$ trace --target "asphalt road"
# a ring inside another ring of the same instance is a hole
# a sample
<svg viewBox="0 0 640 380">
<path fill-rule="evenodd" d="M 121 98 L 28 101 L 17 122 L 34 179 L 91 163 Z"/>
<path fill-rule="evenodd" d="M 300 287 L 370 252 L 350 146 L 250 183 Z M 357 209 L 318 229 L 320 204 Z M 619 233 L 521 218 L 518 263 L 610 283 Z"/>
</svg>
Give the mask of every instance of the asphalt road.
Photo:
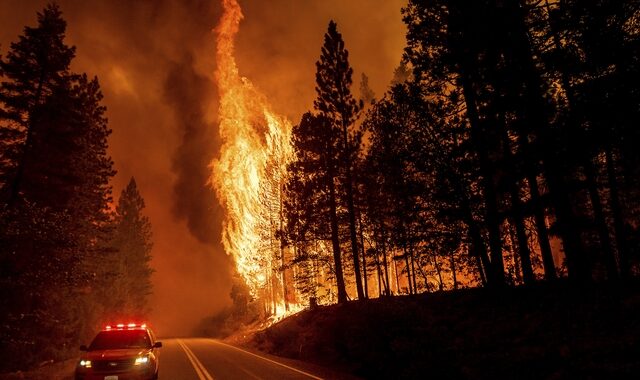
<svg viewBox="0 0 640 380">
<path fill-rule="evenodd" d="M 259 379 L 276 379 L 280 380 L 295 379 L 321 379 L 322 377 L 294 367 L 290 364 L 282 364 L 272 357 L 267 358 L 261 355 L 246 351 L 213 339 L 193 338 L 186 338 L 182 339 L 162 339 L 163 345 L 160 356 L 159 378 L 175 380 L 227 380 L 240 379 L 244 380 Z"/>
</svg>

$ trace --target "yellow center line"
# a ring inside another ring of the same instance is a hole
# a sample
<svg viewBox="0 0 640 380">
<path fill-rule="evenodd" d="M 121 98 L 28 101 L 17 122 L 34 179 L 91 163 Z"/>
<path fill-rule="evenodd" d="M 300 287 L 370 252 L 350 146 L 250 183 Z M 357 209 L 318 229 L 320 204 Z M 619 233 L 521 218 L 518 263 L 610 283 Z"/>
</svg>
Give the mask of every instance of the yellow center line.
<svg viewBox="0 0 640 380">
<path fill-rule="evenodd" d="M 289 366 L 256 354 L 244 350 L 239 348 L 216 340 L 211 340 L 215 343 L 229 347 L 238 351 L 240 351 L 250 355 L 264 360 L 277 365 L 307 376 L 310 378 L 318 380 L 325 380 L 321 378 L 311 374 Z"/>
<path fill-rule="evenodd" d="M 199 360 L 191 350 L 188 346 L 179 339 L 177 339 L 178 344 L 182 347 L 187 356 L 195 370 L 200 380 L 214 380 L 212 376 L 208 372 Z"/>
</svg>

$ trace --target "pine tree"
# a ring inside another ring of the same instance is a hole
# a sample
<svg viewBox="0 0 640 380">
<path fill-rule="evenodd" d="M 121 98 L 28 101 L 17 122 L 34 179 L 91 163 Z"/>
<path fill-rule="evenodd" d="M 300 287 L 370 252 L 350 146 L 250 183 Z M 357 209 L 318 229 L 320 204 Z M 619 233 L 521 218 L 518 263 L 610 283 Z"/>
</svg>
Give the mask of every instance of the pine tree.
<svg viewBox="0 0 640 380">
<path fill-rule="evenodd" d="M 113 164 L 107 153 L 108 128 L 98 80 L 69 72 L 69 66 L 76 49 L 63 43 L 66 24 L 57 5 L 48 5 L 38 16 L 38 27 L 25 27 L 24 33 L 0 62 L 0 206 L 0 259 L 3 269 L 0 280 L 2 291 L 2 329 L 7 328 L 10 339 L 3 339 L 0 349 L 21 352 L 20 359 L 11 364 L 17 368 L 47 358 L 47 347 L 69 347 L 75 346 L 85 328 L 93 323 L 97 310 L 89 286 L 96 266 L 100 266 L 108 233 L 108 203 L 111 198 L 110 178 L 114 175 Z M 57 355 L 65 355 L 64 349 Z"/>
<path fill-rule="evenodd" d="M 338 303 L 347 302 L 347 296 L 342 266 L 342 255 L 339 235 L 337 189 L 338 164 L 336 154 L 339 148 L 339 142 L 336 136 L 340 133 L 339 129 L 326 118 L 320 115 L 314 115 L 308 112 L 302 118 L 301 122 L 293 128 L 292 134 L 295 159 L 290 163 L 288 170 L 292 174 L 286 187 L 286 195 L 285 210 L 289 240 L 296 246 L 296 259 L 304 262 L 308 261 L 312 245 L 316 241 L 331 241 L 333 257 L 333 268 L 337 289 Z"/>
<path fill-rule="evenodd" d="M 11 48 L 0 65 L 4 79 L 0 85 L 0 102 L 3 106 L 0 110 L 0 117 L 3 121 L 3 153 L 8 153 L 13 162 L 9 166 L 14 170 L 5 170 L 5 176 L 2 180 L 5 196 L 13 203 L 23 189 L 24 173 L 30 170 L 26 167 L 32 164 L 29 158 L 30 153 L 36 149 L 38 144 L 37 139 L 43 137 L 45 127 L 40 125 L 51 116 L 46 114 L 54 106 L 51 102 L 59 93 L 71 90 L 70 82 L 69 65 L 75 54 L 75 47 L 68 47 L 64 42 L 66 23 L 62 18 L 60 9 L 55 5 L 49 5 L 38 16 L 38 27 L 25 27 L 23 36 L 19 36 L 19 41 L 11 44 Z"/>
<path fill-rule="evenodd" d="M 324 118 L 330 122 L 339 133 L 336 137 L 339 144 L 335 153 L 338 158 L 340 174 L 340 184 L 344 192 L 348 222 L 348 227 L 358 299 L 364 299 L 364 294 L 360 269 L 358 243 L 356 224 L 355 189 L 353 173 L 361 143 L 361 133 L 355 129 L 355 123 L 363 106 L 361 102 L 356 101 L 351 92 L 353 69 L 349 66 L 348 54 L 341 35 L 337 30 L 337 25 L 334 21 L 330 21 L 321 52 L 320 60 L 316 64 L 316 88 L 317 98 L 314 102 L 314 107 Z"/>
<path fill-rule="evenodd" d="M 144 201 L 138 190 L 135 180 L 133 177 L 121 194 L 116 209 L 113 238 L 111 245 L 113 251 L 109 266 L 112 270 L 112 282 L 107 290 L 109 296 L 104 299 L 110 299 L 110 303 L 107 308 L 111 315 L 131 316 L 144 317 L 149 312 L 148 303 L 148 297 L 152 292 L 151 276 L 153 272 L 150 266 L 152 244 L 151 225 L 148 217 L 143 214 Z"/>
</svg>

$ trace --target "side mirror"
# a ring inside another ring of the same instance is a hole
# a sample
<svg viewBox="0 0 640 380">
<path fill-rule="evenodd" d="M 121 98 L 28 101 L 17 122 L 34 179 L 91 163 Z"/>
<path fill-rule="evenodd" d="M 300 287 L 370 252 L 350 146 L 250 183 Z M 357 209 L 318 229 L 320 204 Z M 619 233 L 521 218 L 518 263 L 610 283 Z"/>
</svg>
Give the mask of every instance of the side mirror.
<svg viewBox="0 0 640 380">
<path fill-rule="evenodd" d="M 156 341 L 153 347 L 156 348 L 161 348 L 162 346 L 162 342 L 160 341 Z"/>
<path fill-rule="evenodd" d="M 88 347 L 85 345 L 81 345 L 79 349 L 81 350 L 79 351 L 88 351 Z"/>
</svg>

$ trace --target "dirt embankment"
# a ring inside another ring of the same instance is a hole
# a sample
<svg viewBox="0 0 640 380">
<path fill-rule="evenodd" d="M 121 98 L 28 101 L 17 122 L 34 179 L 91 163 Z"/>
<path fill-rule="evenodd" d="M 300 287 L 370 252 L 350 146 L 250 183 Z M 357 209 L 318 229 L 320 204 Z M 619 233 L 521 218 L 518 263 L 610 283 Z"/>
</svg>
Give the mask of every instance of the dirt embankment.
<svg viewBox="0 0 640 380">
<path fill-rule="evenodd" d="M 595 287 L 588 289 L 574 289 L 565 284 L 512 289 L 497 292 L 478 289 L 412 296 L 392 297 L 321 307 L 303 312 L 254 335 L 249 345 L 268 353 L 311 362 L 367 378 L 426 378 L 430 377 L 482 379 L 514 378 L 523 379 L 569 379 L 640 378 L 640 286 Z"/>
</svg>

